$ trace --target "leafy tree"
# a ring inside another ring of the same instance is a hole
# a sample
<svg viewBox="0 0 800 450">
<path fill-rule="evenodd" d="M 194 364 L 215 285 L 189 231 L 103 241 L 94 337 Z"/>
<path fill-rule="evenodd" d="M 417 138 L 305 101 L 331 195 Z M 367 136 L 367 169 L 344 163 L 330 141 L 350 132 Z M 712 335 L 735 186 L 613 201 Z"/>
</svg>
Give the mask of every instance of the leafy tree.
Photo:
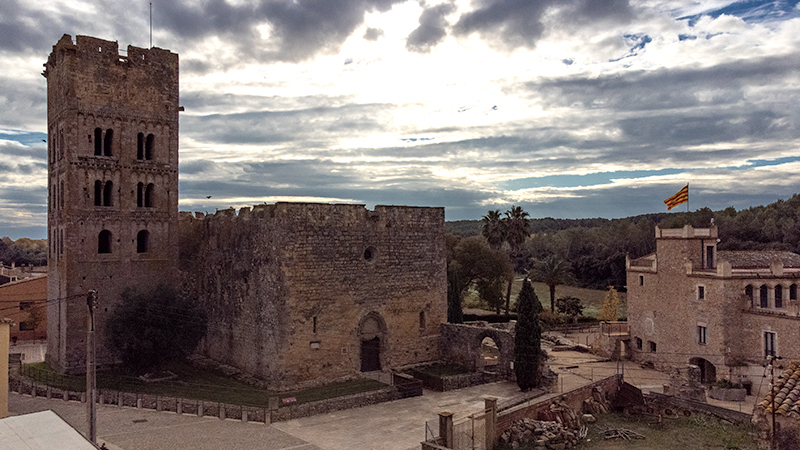
<svg viewBox="0 0 800 450">
<path fill-rule="evenodd" d="M 609 286 L 608 292 L 606 293 L 598 319 L 601 321 L 616 321 L 618 317 L 619 297 L 616 290 L 613 286 Z"/>
<path fill-rule="evenodd" d="M 129 288 L 123 291 L 121 302 L 110 314 L 106 323 L 105 337 L 110 348 L 117 352 L 124 365 L 133 370 L 142 373 L 160 370 L 167 363 L 181 358 L 193 351 L 206 332 L 206 316 L 195 304 L 184 298 L 168 286 L 160 285 L 149 291 L 140 291 Z"/>
<path fill-rule="evenodd" d="M 503 221 L 499 210 L 489 211 L 481 220 L 481 233 L 487 240 L 491 248 L 495 250 L 499 250 L 506 239 L 506 223 Z"/>
<path fill-rule="evenodd" d="M 481 279 L 476 282 L 476 287 L 480 297 L 484 301 L 490 306 L 495 309 L 496 314 L 500 315 L 500 309 L 504 302 L 503 287 L 505 279 L 501 278 L 494 278 L 492 279 Z"/>
<path fill-rule="evenodd" d="M 543 282 L 549 287 L 551 312 L 555 312 L 555 288 L 559 285 L 572 280 L 572 272 L 571 267 L 567 261 L 555 255 L 551 255 L 534 263 L 530 275 L 535 280 Z"/>
<path fill-rule="evenodd" d="M 522 391 L 527 391 L 540 385 L 542 376 L 541 369 L 541 362 L 543 355 L 541 348 L 542 328 L 539 316 L 543 308 L 537 297 L 530 281 L 526 278 L 523 283 L 517 302 L 518 320 L 515 330 L 515 362 L 514 367 L 518 385 Z"/>
<path fill-rule="evenodd" d="M 580 299 L 573 297 L 561 297 L 556 300 L 556 305 L 558 312 L 567 316 L 573 319 L 573 322 L 577 322 L 577 318 L 582 315 L 582 312 L 584 307 L 582 304 Z"/>
<path fill-rule="evenodd" d="M 447 239 L 448 289 L 448 321 L 452 323 L 459 323 L 463 321 L 462 302 L 464 291 L 475 283 L 483 298 L 493 305 L 492 293 L 493 285 L 506 280 L 511 272 L 511 268 L 507 258 L 503 252 L 492 250 L 484 239 L 478 236 L 461 239 L 448 234 Z"/>
</svg>

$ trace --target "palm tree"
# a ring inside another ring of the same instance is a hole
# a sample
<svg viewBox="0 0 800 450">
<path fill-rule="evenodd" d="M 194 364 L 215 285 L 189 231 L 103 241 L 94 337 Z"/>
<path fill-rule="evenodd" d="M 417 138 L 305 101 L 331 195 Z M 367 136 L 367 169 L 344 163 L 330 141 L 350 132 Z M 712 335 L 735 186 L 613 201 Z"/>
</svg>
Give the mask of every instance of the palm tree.
<svg viewBox="0 0 800 450">
<path fill-rule="evenodd" d="M 506 238 L 506 225 L 502 218 L 499 210 L 490 210 L 481 220 L 481 233 L 487 240 L 491 248 L 495 250 L 499 250 Z"/>
<path fill-rule="evenodd" d="M 503 220 L 506 230 L 506 239 L 510 246 L 512 255 L 517 254 L 525 240 L 530 234 L 529 229 L 530 225 L 529 214 L 523 210 L 521 206 L 512 206 L 511 209 L 505 212 L 506 217 Z"/>
<path fill-rule="evenodd" d="M 529 276 L 536 281 L 544 282 L 549 287 L 551 312 L 555 312 L 555 288 L 559 285 L 571 280 L 573 278 L 570 264 L 567 261 L 556 255 L 551 255 L 534 263 Z"/>
</svg>

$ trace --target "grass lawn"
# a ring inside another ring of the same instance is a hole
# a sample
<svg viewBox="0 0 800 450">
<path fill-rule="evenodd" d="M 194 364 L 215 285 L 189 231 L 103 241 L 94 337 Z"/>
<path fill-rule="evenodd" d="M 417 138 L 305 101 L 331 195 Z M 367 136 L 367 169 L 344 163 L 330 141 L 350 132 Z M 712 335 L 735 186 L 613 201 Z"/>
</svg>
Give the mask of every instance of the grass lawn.
<svg viewBox="0 0 800 450">
<path fill-rule="evenodd" d="M 597 317 L 602 307 L 603 300 L 607 291 L 603 290 L 588 289 L 563 285 L 556 286 L 555 294 L 557 298 L 569 296 L 579 298 L 584 306 L 583 316 L 588 317 Z M 470 289 L 464 294 L 464 308 L 477 308 L 491 310 L 489 306 L 479 298 L 477 291 Z M 550 309 L 550 298 L 549 289 L 544 283 L 534 282 L 533 287 L 544 309 Z M 517 294 L 521 289 L 523 277 L 516 277 L 512 285 L 511 306 L 513 310 L 516 300 Z M 622 318 L 626 317 L 626 293 L 618 293 L 620 301 L 620 306 L 617 317 Z"/>
<path fill-rule="evenodd" d="M 754 438 L 749 435 L 749 427 L 736 425 L 724 424 L 718 420 L 700 415 L 675 419 L 664 419 L 662 424 L 652 423 L 647 420 L 624 416 L 621 414 L 611 413 L 597 416 L 597 423 L 588 425 L 587 439 L 582 440 L 575 449 L 582 450 L 673 450 L 677 449 L 698 450 L 756 450 L 757 446 Z M 623 440 L 604 440 L 603 431 L 608 428 L 623 428 L 645 436 L 645 439 Z M 534 448 L 534 443 L 524 446 L 520 446 L 518 450 L 530 450 Z"/>
<path fill-rule="evenodd" d="M 385 385 L 376 381 L 367 379 L 355 380 L 328 384 L 320 387 L 291 391 L 280 392 L 257 388 L 215 372 L 194 367 L 185 362 L 178 362 L 170 365 L 167 369 L 179 376 L 176 380 L 153 383 L 146 383 L 124 369 L 115 369 L 97 373 L 97 388 L 136 393 L 141 393 L 253 406 L 267 407 L 269 398 L 275 396 L 282 398 L 293 397 L 297 399 L 295 405 L 330 398 L 382 389 Z M 77 391 L 85 391 L 85 377 L 67 377 L 56 374 L 45 362 L 26 365 L 25 374 L 56 387 Z"/>
</svg>

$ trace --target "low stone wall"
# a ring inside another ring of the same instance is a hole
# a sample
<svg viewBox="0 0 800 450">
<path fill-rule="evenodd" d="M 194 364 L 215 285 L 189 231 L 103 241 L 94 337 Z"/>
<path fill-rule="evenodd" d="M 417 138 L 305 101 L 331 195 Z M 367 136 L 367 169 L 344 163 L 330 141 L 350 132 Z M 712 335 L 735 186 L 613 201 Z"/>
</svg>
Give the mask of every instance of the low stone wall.
<svg viewBox="0 0 800 450">
<path fill-rule="evenodd" d="M 551 403 L 559 401 L 575 411 L 582 411 L 583 401 L 592 397 L 593 388 L 599 387 L 608 399 L 614 398 L 622 381 L 622 375 L 613 375 L 609 377 L 579 388 L 557 395 L 552 394 L 539 401 L 533 401 L 506 409 L 499 408 L 495 427 L 496 436 L 500 436 L 516 422 L 528 418 L 536 419 L 540 412 L 549 412 Z"/>
<path fill-rule="evenodd" d="M 173 412 L 179 414 L 190 414 L 202 417 L 209 416 L 236 420 L 268 423 L 289 420 L 396 400 L 402 397 L 397 387 L 387 387 L 380 390 L 361 393 L 273 409 L 255 406 L 227 404 L 223 403 L 148 394 L 123 392 L 102 389 L 98 391 L 98 404 Z M 9 380 L 9 391 L 21 394 L 60 400 L 86 402 L 86 396 L 84 392 L 69 391 L 44 385 L 19 376 L 11 376 Z"/>
<path fill-rule="evenodd" d="M 668 407 L 674 410 L 705 414 L 729 421 L 736 424 L 750 424 L 753 415 L 707 404 L 702 402 L 651 392 L 644 395 L 645 399 L 663 408 Z"/>
<path fill-rule="evenodd" d="M 744 402 L 746 399 L 747 390 L 743 388 L 737 389 L 719 388 L 715 386 L 712 386 L 708 394 L 711 398 L 724 401 Z"/>
<path fill-rule="evenodd" d="M 486 372 L 477 372 L 446 376 L 438 376 L 413 369 L 407 370 L 413 377 L 422 381 L 425 388 L 441 392 L 455 390 L 494 382 L 506 379 L 501 375 L 496 373 Z"/>
</svg>

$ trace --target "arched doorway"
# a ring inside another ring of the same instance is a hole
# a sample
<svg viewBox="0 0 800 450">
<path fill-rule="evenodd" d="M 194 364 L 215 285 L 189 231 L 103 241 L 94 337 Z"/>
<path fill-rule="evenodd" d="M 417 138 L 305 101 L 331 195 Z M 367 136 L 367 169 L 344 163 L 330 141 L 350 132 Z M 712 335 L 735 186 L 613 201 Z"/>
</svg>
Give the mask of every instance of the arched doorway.
<svg viewBox="0 0 800 450">
<path fill-rule="evenodd" d="M 360 350 L 361 372 L 368 372 L 381 370 L 381 354 L 383 331 L 382 322 L 379 316 L 375 315 L 370 315 L 363 319 L 359 328 Z"/>
<path fill-rule="evenodd" d="M 695 357 L 690 359 L 689 363 L 695 365 L 700 368 L 701 378 L 701 382 L 705 384 L 710 384 L 716 382 L 716 367 L 709 361 L 703 358 Z"/>
<path fill-rule="evenodd" d="M 480 368 L 491 371 L 497 366 L 499 360 L 500 352 L 496 342 L 489 336 L 483 338 L 480 348 L 480 354 L 478 366 Z"/>
</svg>

